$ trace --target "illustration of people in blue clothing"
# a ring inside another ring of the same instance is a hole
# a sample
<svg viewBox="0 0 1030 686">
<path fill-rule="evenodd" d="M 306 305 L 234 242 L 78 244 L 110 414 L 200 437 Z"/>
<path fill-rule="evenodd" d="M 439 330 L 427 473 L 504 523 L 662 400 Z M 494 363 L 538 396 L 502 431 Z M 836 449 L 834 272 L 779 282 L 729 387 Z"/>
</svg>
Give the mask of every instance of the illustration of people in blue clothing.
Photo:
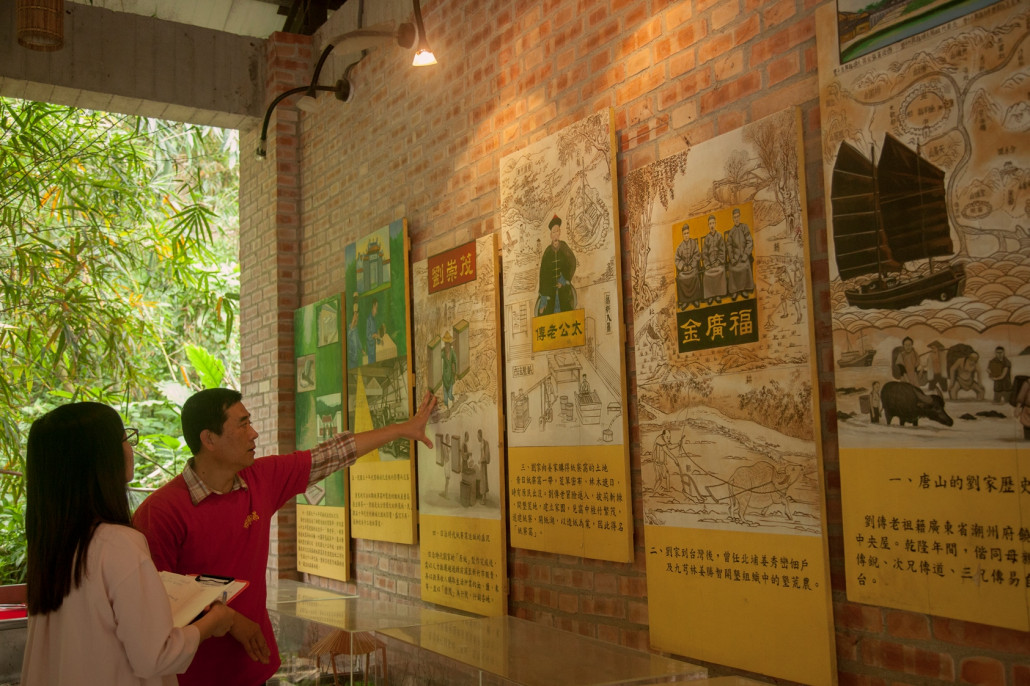
<svg viewBox="0 0 1030 686">
<path fill-rule="evenodd" d="M 378 299 L 373 299 L 371 303 L 371 308 L 368 316 L 366 320 L 366 334 L 365 338 L 367 362 L 371 364 L 376 362 L 376 347 L 377 343 L 382 337 L 379 329 L 377 320 L 378 308 Z"/>
<path fill-rule="evenodd" d="M 352 316 L 348 325 L 347 334 L 347 352 L 348 366 L 353 368 L 361 365 L 362 347 L 361 335 L 359 328 L 359 311 L 358 294 L 354 293 L 353 297 L 352 312 Z"/>
</svg>

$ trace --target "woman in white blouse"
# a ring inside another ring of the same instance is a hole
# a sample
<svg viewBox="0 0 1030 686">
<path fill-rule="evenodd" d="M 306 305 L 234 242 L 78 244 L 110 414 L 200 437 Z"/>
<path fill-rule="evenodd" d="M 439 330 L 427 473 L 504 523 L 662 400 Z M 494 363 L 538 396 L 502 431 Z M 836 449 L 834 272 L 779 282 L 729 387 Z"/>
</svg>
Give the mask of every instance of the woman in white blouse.
<svg viewBox="0 0 1030 686">
<path fill-rule="evenodd" d="M 138 432 L 124 428 L 117 411 L 101 403 L 81 402 L 61 406 L 35 421 L 29 431 L 26 466 L 26 503 L 28 634 L 21 679 L 22 686 L 60 684 L 64 686 L 85 685 L 176 684 L 175 674 L 185 671 L 202 639 L 224 635 L 232 625 L 233 611 L 217 602 L 202 617 L 184 628 L 173 627 L 170 605 L 143 535 L 132 528 L 125 484 L 133 477 L 133 449 Z"/>
</svg>

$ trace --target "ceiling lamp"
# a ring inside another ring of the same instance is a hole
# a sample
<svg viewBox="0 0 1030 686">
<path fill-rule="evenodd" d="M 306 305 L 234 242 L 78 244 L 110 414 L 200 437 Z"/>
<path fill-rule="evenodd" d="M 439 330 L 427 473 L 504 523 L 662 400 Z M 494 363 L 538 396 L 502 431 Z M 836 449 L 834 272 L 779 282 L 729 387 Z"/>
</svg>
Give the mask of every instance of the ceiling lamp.
<svg viewBox="0 0 1030 686">
<path fill-rule="evenodd" d="M 319 91 L 333 91 L 337 99 L 344 102 L 350 101 L 353 94 L 350 72 L 367 54 L 368 50 L 380 44 L 393 41 L 399 46 L 406 49 L 415 46 L 416 36 L 420 45 L 412 64 L 418 66 L 436 64 L 436 60 L 427 43 L 418 0 L 413 0 L 416 24 L 402 23 L 393 30 L 387 25 L 356 29 L 331 38 L 321 53 L 309 85 L 290 89 L 277 96 L 266 110 L 256 155 L 262 158 L 266 156 L 267 130 L 272 111 L 284 98 L 300 93 L 304 94 L 296 102 L 297 108 L 309 113 L 316 109 L 316 99 Z M 350 53 L 361 51 L 361 57 L 347 67 L 342 78 L 332 87 L 318 85 L 320 74 L 328 55 L 337 47 L 345 48 Z"/>
<path fill-rule="evenodd" d="M 18 44 L 29 49 L 48 52 L 60 50 L 63 46 L 63 32 L 64 0 L 16 0 L 16 32 Z"/>
<path fill-rule="evenodd" d="M 412 61 L 412 65 L 417 67 L 435 65 L 437 62 L 436 58 L 428 44 L 425 33 L 425 28 L 422 19 L 419 0 L 413 0 L 415 25 L 418 37 L 418 46 Z"/>
</svg>

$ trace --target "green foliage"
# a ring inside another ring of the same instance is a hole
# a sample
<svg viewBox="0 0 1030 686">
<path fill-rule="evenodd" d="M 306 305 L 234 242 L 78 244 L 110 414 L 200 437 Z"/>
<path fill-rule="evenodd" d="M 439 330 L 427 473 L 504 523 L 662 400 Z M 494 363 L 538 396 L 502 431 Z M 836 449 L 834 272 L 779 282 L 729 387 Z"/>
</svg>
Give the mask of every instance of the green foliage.
<svg viewBox="0 0 1030 686">
<path fill-rule="evenodd" d="M 191 389 L 209 385 L 237 385 L 239 362 L 236 317 L 238 306 L 238 139 L 235 132 L 0 97 L 0 356 L 0 575 L 0 581 L 17 579 L 25 544 L 18 541 L 23 503 L 23 438 L 30 421 L 62 402 L 94 398 L 120 409 L 128 425 L 139 427 L 142 439 L 137 449 L 136 487 L 155 487 L 180 470 L 185 455 L 179 437 L 177 401 Z"/>
<path fill-rule="evenodd" d="M 185 349 L 190 362 L 200 375 L 200 380 L 202 388 L 216 388 L 221 387 L 225 371 L 225 365 L 221 360 L 202 348 L 195 345 L 187 345 Z"/>
</svg>

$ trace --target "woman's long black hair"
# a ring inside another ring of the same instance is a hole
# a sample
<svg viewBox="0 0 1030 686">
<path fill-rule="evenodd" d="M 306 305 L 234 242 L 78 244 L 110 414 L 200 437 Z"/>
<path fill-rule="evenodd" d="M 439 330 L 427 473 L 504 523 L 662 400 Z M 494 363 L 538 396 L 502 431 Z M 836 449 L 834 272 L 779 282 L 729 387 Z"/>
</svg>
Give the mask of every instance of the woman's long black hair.
<svg viewBox="0 0 1030 686">
<path fill-rule="evenodd" d="M 79 402 L 60 406 L 35 421 L 30 428 L 27 446 L 26 473 L 27 597 L 29 614 L 42 615 L 59 609 L 67 595 L 80 584 L 85 573 L 88 548 L 97 526 L 104 522 L 132 526 L 126 490 L 126 466 L 123 446 L 124 426 L 117 412 L 108 406 L 93 402 Z"/>
</svg>

